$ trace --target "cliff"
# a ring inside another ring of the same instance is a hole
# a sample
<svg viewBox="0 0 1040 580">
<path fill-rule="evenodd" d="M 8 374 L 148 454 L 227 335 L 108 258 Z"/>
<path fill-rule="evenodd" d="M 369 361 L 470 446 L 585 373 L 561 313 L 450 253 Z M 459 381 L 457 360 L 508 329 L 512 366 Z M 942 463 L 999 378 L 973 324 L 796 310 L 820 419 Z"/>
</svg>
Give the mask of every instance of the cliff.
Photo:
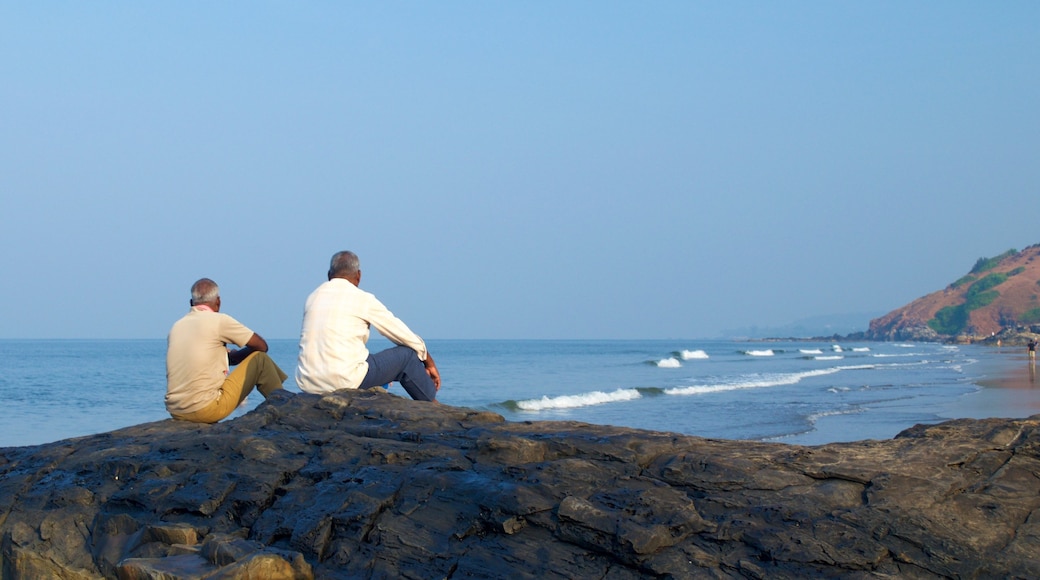
<svg viewBox="0 0 1040 580">
<path fill-rule="evenodd" d="M 960 336 L 983 337 L 1040 323 L 1040 245 L 1034 245 L 1020 252 L 1012 250 L 996 258 L 980 258 L 968 274 L 941 290 L 918 299 L 871 322 L 865 337 L 874 340 L 947 340 Z"/>
<path fill-rule="evenodd" d="M 709 439 L 569 422 L 507 422 L 494 413 L 412 401 L 377 391 L 344 391 L 325 396 L 280 394 L 243 417 L 211 426 L 167 420 L 41 446 L 0 449 L 0 569 L 4 578 L 226 578 L 796 578 L 820 576 L 858 578 L 1040 577 L 1040 494 L 1040 416 L 1024 420 L 962 420 L 908 430 L 893 439 L 808 447 Z"/>
</svg>

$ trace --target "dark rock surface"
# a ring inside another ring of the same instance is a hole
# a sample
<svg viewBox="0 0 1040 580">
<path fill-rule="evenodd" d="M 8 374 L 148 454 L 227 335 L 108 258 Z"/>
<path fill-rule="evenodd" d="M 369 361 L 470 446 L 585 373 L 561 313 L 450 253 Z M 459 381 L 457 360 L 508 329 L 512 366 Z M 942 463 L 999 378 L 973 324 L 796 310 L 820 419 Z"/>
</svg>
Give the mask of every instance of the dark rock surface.
<svg viewBox="0 0 1040 580">
<path fill-rule="evenodd" d="M 894 439 L 808 447 L 710 439 L 565 422 L 508 423 L 494 413 L 412 401 L 378 391 L 279 396 L 238 419 L 215 425 L 196 425 L 168 420 L 41 446 L 0 449 L 0 569 L 4 578 L 554 578 L 798 578 L 815 576 L 929 578 L 1040 577 L 1040 416 L 1025 420 L 963 420 L 910 429 Z"/>
</svg>

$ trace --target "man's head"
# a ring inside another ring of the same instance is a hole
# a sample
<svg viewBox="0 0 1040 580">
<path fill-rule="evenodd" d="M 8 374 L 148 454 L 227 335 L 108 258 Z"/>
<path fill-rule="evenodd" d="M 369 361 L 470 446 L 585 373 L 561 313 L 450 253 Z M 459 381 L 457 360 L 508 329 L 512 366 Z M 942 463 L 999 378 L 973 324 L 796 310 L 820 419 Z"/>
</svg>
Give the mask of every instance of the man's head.
<svg viewBox="0 0 1040 580">
<path fill-rule="evenodd" d="M 330 267 L 328 273 L 328 279 L 341 278 L 348 280 L 357 285 L 359 284 L 361 272 L 357 255 L 349 251 L 340 251 L 333 256 L 330 262 Z"/>
<path fill-rule="evenodd" d="M 209 305 L 215 311 L 219 310 L 220 303 L 219 288 L 217 284 L 212 280 L 207 278 L 202 278 L 195 282 L 191 288 L 191 306 Z"/>
</svg>

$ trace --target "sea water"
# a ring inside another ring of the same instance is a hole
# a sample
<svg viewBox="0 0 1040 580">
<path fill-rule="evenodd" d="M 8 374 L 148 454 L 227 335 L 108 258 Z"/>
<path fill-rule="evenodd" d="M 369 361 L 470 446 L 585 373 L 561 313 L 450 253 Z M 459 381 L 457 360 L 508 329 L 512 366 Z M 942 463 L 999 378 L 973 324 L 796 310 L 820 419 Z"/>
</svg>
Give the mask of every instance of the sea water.
<svg viewBox="0 0 1040 580">
<path fill-rule="evenodd" d="M 891 437 L 917 423 L 933 423 L 952 418 L 989 416 L 1022 417 L 1040 413 L 1040 389 L 1019 389 L 1006 401 L 982 384 L 1007 365 L 1027 365 L 1014 353 L 981 346 L 922 343 L 758 342 L 714 340 L 428 340 L 442 375 L 441 403 L 497 412 L 512 421 L 575 421 L 681 433 L 705 437 L 811 444 Z M 165 388 L 165 340 L 0 340 L 0 447 L 40 444 L 168 418 L 163 403 Z M 269 340 L 271 357 L 290 375 L 285 388 L 298 392 L 292 378 L 298 345 L 295 340 Z M 250 411 L 264 400 L 255 392 L 233 417 Z M 390 392 L 407 397 L 400 385 L 391 385 Z M 372 350 L 390 345 L 373 339 Z"/>
</svg>

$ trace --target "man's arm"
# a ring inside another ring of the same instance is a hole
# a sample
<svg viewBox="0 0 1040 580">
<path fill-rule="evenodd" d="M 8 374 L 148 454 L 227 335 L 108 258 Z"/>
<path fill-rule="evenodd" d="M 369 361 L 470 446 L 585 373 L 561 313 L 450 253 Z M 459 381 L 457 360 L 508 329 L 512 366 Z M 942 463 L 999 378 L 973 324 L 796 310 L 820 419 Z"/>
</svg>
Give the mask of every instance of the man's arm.
<svg viewBox="0 0 1040 580">
<path fill-rule="evenodd" d="M 371 294 L 365 293 L 367 300 L 364 306 L 364 311 L 361 317 L 379 332 L 383 336 L 395 344 L 408 347 L 414 350 L 422 361 L 428 353 L 424 341 L 401 320 L 394 315 L 390 310 Z"/>
<path fill-rule="evenodd" d="M 268 352 L 268 346 L 266 342 L 260 335 L 253 333 L 249 340 L 243 348 L 235 351 L 229 351 L 228 357 L 230 365 L 234 366 L 238 364 L 253 352 Z"/>
<path fill-rule="evenodd" d="M 363 318 L 381 334 L 395 344 L 411 348 L 423 362 L 426 372 L 433 382 L 438 391 L 441 383 L 439 371 L 423 340 L 416 334 L 402 321 L 395 316 L 377 299 L 373 295 L 365 293 L 370 299 L 367 305 L 366 314 Z"/>
</svg>

